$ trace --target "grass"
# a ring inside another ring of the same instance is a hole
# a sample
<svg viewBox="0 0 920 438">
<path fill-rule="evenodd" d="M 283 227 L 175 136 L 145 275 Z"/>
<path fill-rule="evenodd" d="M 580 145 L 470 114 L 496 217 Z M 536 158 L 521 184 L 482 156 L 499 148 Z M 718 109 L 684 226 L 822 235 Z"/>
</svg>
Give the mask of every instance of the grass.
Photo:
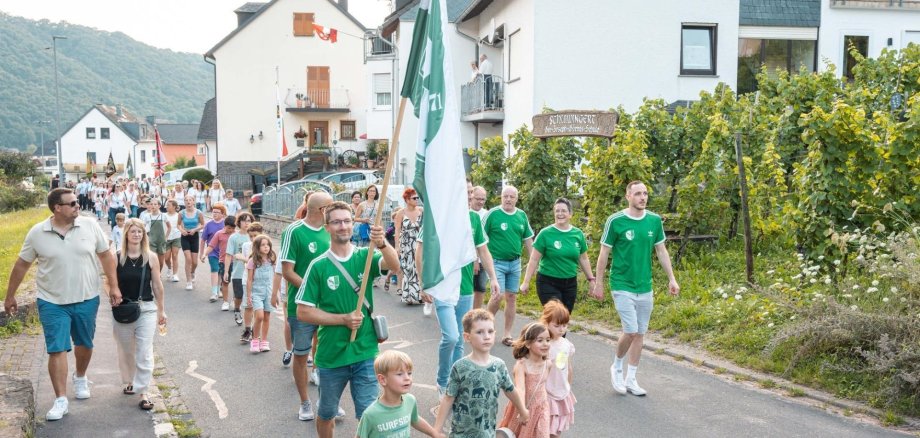
<svg viewBox="0 0 920 438">
<path fill-rule="evenodd" d="M 33 208 L 10 213 L 0 214 L 0 284 L 4 285 L 0 290 L 0 299 L 5 299 L 7 291 L 5 286 L 9 281 L 9 275 L 16 261 L 26 235 L 35 224 L 47 218 L 50 214 L 47 208 Z M 30 269 L 23 282 L 24 285 L 31 277 L 34 270 Z"/>
</svg>

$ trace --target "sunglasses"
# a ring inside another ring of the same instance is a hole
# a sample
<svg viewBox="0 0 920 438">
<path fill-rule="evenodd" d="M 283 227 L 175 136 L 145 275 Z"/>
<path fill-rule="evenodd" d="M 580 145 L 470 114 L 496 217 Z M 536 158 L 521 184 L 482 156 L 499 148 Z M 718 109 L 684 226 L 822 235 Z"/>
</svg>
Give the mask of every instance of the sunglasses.
<svg viewBox="0 0 920 438">
<path fill-rule="evenodd" d="M 420 199 L 419 196 L 414 196 L 409 198 L 412 200 L 417 201 Z"/>
<path fill-rule="evenodd" d="M 78 201 L 75 200 L 68 203 L 59 203 L 56 205 L 66 206 L 75 207 L 78 205 Z"/>
</svg>

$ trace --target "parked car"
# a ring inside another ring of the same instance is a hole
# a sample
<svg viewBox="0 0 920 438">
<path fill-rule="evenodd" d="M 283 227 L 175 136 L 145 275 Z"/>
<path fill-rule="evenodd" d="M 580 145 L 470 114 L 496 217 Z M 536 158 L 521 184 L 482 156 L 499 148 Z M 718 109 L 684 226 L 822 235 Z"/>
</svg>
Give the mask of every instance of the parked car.
<svg viewBox="0 0 920 438">
<path fill-rule="evenodd" d="M 322 179 L 323 182 L 342 186 L 346 189 L 353 190 L 361 189 L 370 185 L 380 183 L 383 176 L 376 170 L 350 170 L 331 174 Z"/>
<path fill-rule="evenodd" d="M 262 193 L 255 193 L 251 195 L 249 205 L 250 211 L 253 215 L 257 217 L 261 216 L 262 212 Z"/>
<path fill-rule="evenodd" d="M 308 180 L 320 181 L 324 179 L 324 178 L 338 172 L 334 171 L 320 171 L 322 172 L 317 172 L 305 175 L 303 179 Z"/>
</svg>

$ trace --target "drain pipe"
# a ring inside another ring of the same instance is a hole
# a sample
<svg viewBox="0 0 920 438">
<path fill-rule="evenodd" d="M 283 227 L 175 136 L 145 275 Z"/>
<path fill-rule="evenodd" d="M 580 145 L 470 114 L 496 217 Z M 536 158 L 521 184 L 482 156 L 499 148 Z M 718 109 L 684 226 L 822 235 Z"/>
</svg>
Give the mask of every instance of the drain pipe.
<svg viewBox="0 0 920 438">
<path fill-rule="evenodd" d="M 214 173 L 214 177 L 217 178 L 218 176 L 218 165 L 219 161 L 218 157 L 219 151 L 219 141 L 217 133 L 217 117 L 216 98 L 217 96 L 216 79 L 217 74 L 216 69 L 216 65 L 213 61 L 213 58 L 209 58 L 206 53 L 204 57 L 205 62 L 211 64 L 213 68 L 213 72 L 215 107 L 215 154 Z M 205 143 L 208 160 L 210 156 L 210 151 L 208 146 L 206 142 Z"/>
</svg>

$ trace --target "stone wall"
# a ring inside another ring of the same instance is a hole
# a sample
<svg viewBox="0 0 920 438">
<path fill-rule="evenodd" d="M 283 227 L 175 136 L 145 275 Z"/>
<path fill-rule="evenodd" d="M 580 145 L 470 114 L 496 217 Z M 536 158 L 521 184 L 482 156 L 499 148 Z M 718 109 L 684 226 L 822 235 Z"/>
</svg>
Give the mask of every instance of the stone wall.
<svg viewBox="0 0 920 438">
<path fill-rule="evenodd" d="M 29 379 L 19 378 L 4 374 L 0 374 L 0 437 L 29 437 L 34 436 L 34 421 L 35 409 L 34 394 L 32 383 Z"/>
<path fill-rule="evenodd" d="M 259 217 L 258 221 L 263 225 L 264 232 L 270 236 L 276 238 L 280 238 L 282 232 L 293 220 L 292 218 L 284 217 L 268 214 L 264 214 Z"/>
</svg>

